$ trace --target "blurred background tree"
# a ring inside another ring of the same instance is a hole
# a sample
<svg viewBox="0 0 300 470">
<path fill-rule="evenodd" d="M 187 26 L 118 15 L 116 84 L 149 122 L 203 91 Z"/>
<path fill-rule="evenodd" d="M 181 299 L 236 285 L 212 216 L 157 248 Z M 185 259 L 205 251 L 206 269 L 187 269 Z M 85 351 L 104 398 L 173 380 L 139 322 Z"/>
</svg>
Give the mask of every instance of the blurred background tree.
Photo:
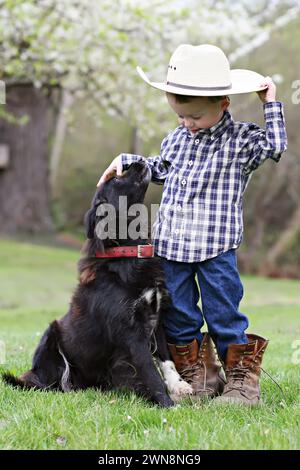
<svg viewBox="0 0 300 470">
<path fill-rule="evenodd" d="M 165 1 L 122 0 L 116 3 L 105 0 L 0 0 L 0 78 L 7 84 L 6 106 L 1 108 L 0 143 L 9 149 L 10 163 L 0 170 L 0 231 L 9 234 L 67 231 L 74 233 L 82 230 L 82 216 L 89 205 L 98 177 L 115 155 L 121 152 L 141 153 L 147 155 L 158 152 L 161 138 L 177 124 L 166 103 L 164 94 L 147 87 L 136 74 L 135 65 L 142 65 L 154 78 L 164 80 L 169 56 L 178 44 L 185 42 L 197 44 L 212 43 L 220 46 L 229 56 L 233 67 L 252 68 L 277 80 L 280 99 L 286 99 L 289 129 L 296 129 L 298 107 L 291 103 L 291 82 L 300 75 L 295 57 L 299 56 L 299 1 L 257 0 L 250 5 L 245 1 Z M 245 270 L 261 270 L 267 263 L 262 259 L 268 256 L 268 273 L 275 273 L 278 265 L 288 266 L 287 273 L 300 272 L 300 259 L 292 255 L 295 244 L 299 240 L 297 210 L 299 198 L 298 132 L 293 130 L 295 141 L 288 154 L 276 168 L 269 163 L 253 177 L 245 209 L 247 231 L 240 259 Z M 255 120 L 263 124 L 261 108 L 255 95 L 244 95 L 232 98 L 232 111 L 236 119 Z M 147 203 L 160 201 L 161 188 L 153 185 L 147 193 Z"/>
</svg>

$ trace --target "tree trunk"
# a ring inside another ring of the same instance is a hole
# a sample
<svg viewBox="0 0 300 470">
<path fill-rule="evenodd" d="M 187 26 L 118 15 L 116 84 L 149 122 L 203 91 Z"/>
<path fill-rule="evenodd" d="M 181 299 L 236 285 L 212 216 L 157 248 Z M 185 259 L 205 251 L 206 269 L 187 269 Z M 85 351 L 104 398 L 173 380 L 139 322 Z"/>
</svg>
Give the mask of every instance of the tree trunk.
<svg viewBox="0 0 300 470">
<path fill-rule="evenodd" d="M 139 131 L 137 127 L 133 127 L 132 129 L 131 127 L 130 143 L 130 147 L 129 152 L 133 154 L 140 154 L 141 144 L 139 136 Z"/>
<path fill-rule="evenodd" d="M 277 241 L 269 250 L 263 260 L 259 273 L 265 275 L 267 275 L 274 270 L 275 270 L 276 264 L 281 255 L 288 250 L 298 235 L 300 230 L 300 205 L 299 205 L 292 216 L 288 225 L 281 235 Z"/>
<path fill-rule="evenodd" d="M 48 165 L 48 141 L 51 119 L 49 100 L 41 90 L 37 90 L 31 85 L 15 85 L 7 88 L 6 99 L 6 111 L 19 118 L 27 114 L 29 120 L 25 125 L 15 124 L 2 120 L 0 122 L 0 144 L 6 144 L 9 148 L 10 159 L 8 167 L 0 170 L 0 233 L 13 234 L 19 232 L 27 232 L 31 233 L 46 232 L 52 230 L 52 226 L 49 204 Z"/>
<path fill-rule="evenodd" d="M 50 172 L 50 190 L 53 198 L 55 192 L 56 186 L 57 175 L 62 154 L 67 128 L 66 114 L 72 105 L 74 100 L 73 96 L 66 90 L 63 90 L 61 96 L 60 107 L 56 123 L 53 142 L 52 150 L 51 150 L 49 166 Z"/>
</svg>

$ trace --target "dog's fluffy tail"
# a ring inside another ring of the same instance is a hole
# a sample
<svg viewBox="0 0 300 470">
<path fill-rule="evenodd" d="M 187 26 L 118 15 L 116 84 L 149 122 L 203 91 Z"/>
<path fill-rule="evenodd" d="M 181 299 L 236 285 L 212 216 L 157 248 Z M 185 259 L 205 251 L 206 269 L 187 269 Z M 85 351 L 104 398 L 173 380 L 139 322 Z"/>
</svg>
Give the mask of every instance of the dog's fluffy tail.
<svg viewBox="0 0 300 470">
<path fill-rule="evenodd" d="M 9 373 L 4 373 L 2 374 L 2 378 L 5 383 L 10 385 L 14 387 L 18 387 L 21 388 L 26 389 L 30 388 L 26 383 L 19 378 L 8 372 Z"/>
<path fill-rule="evenodd" d="M 18 377 L 15 376 L 9 372 L 4 373 L 2 374 L 2 378 L 5 383 L 14 387 L 16 387 L 24 389 L 41 389 L 50 388 L 41 383 L 37 375 L 31 370 L 30 370 Z"/>
<path fill-rule="evenodd" d="M 7 384 L 24 389 L 49 390 L 59 390 L 68 391 L 72 389 L 70 377 L 70 366 L 59 344 L 60 334 L 58 322 L 53 321 L 43 335 L 37 348 L 34 354 L 32 368 L 18 377 L 9 372 L 2 373 L 3 381 Z"/>
</svg>

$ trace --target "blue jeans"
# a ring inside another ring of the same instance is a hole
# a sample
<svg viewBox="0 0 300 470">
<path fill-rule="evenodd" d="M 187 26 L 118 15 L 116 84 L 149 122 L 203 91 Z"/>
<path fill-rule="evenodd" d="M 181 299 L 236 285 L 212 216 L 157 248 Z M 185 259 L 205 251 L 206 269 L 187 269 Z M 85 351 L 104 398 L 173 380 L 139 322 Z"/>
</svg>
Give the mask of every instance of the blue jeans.
<svg viewBox="0 0 300 470">
<path fill-rule="evenodd" d="M 248 326 L 248 318 L 238 310 L 243 294 L 243 288 L 237 267 L 236 252 L 232 249 L 214 258 L 201 262 L 189 263 L 172 261 L 163 259 L 163 263 L 165 274 L 166 284 L 170 294 L 172 303 L 169 309 L 165 313 L 163 318 L 164 326 L 168 342 L 181 345 L 189 343 L 196 338 L 200 344 L 202 340 L 201 329 L 205 320 L 210 334 L 216 345 L 220 357 L 225 360 L 228 344 L 239 344 L 248 342 L 245 332 Z M 200 294 L 196 279 L 196 275 L 200 288 L 201 294 L 202 312 L 198 305 Z"/>
</svg>

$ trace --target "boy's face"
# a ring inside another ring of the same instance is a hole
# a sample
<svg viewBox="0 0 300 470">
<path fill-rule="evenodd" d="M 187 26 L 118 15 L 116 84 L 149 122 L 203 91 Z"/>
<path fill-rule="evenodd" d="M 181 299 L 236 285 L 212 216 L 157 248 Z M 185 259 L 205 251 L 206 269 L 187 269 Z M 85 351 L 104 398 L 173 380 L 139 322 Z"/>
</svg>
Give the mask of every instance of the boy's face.
<svg viewBox="0 0 300 470">
<path fill-rule="evenodd" d="M 173 110 L 179 117 L 179 122 L 192 132 L 196 132 L 201 129 L 206 129 L 211 127 L 218 123 L 222 117 L 224 112 L 230 104 L 229 98 L 227 97 L 217 102 L 211 102 L 207 97 L 196 97 L 185 103 L 178 103 L 174 96 L 166 93 L 169 104 Z"/>
</svg>

